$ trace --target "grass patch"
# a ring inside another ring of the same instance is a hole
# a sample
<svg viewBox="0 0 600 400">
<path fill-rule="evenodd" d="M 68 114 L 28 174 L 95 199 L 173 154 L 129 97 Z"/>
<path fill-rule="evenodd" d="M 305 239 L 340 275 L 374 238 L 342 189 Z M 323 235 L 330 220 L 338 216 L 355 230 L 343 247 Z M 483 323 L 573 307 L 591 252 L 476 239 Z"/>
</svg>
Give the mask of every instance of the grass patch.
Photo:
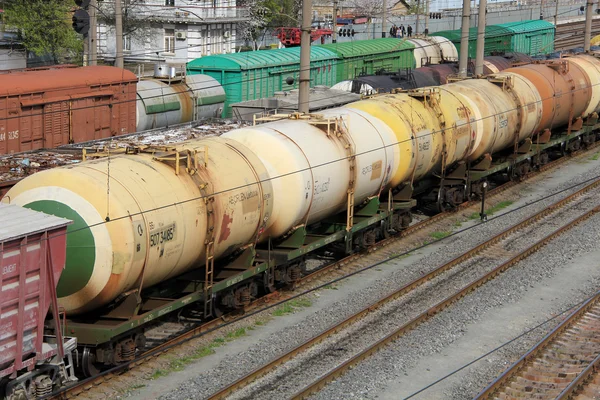
<svg viewBox="0 0 600 400">
<path fill-rule="evenodd" d="M 246 335 L 246 328 L 243 328 L 243 327 L 231 332 L 226 335 L 227 341 L 230 341 Z"/>
<path fill-rule="evenodd" d="M 513 204 L 513 202 L 511 201 L 502 201 L 489 208 L 485 211 L 486 215 L 490 216 L 499 211 Z M 474 212 L 476 213 L 471 214 L 469 218 L 470 219 L 479 219 L 480 217 L 480 213 L 478 212 Z"/>
<path fill-rule="evenodd" d="M 265 322 L 263 321 L 256 321 L 255 324 L 257 326 L 261 326 L 265 325 Z"/>
<path fill-rule="evenodd" d="M 310 307 L 313 303 L 307 299 L 295 299 L 287 302 L 282 305 L 273 311 L 272 316 L 281 316 L 293 313 L 298 309 L 306 307 Z"/>
<path fill-rule="evenodd" d="M 167 375 L 170 373 L 168 371 L 160 369 L 156 369 L 150 377 L 151 380 L 154 380 Z"/>
<path fill-rule="evenodd" d="M 338 290 L 338 288 L 336 286 L 329 284 L 325 286 L 324 285 L 323 289 L 334 290 Z"/>
<path fill-rule="evenodd" d="M 462 222 L 460 221 L 454 221 L 456 222 L 452 225 L 457 228 L 463 227 L 462 226 Z"/>
<path fill-rule="evenodd" d="M 595 161 L 599 159 L 600 157 L 600 152 L 595 153 L 591 158 L 590 156 L 589 160 L 593 160 Z"/>
<path fill-rule="evenodd" d="M 430 234 L 431 237 L 437 240 L 443 239 L 451 234 L 451 232 L 445 231 L 437 231 L 439 232 L 434 232 Z"/>
</svg>

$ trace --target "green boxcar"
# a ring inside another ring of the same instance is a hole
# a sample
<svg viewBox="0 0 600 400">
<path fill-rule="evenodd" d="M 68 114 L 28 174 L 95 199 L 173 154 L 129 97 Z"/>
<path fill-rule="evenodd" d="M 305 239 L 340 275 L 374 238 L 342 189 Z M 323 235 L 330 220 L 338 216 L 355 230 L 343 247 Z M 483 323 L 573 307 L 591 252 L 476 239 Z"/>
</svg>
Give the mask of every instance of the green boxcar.
<svg viewBox="0 0 600 400">
<path fill-rule="evenodd" d="M 337 54 L 339 58 L 337 65 L 337 76 L 336 83 L 345 80 L 352 79 L 359 75 L 364 74 L 371 75 L 381 69 L 389 71 L 396 71 L 405 68 L 415 68 L 415 61 L 413 53 L 414 45 L 402 39 L 390 38 L 379 39 L 349 42 L 321 45 L 319 47 L 329 50 Z"/>
<path fill-rule="evenodd" d="M 542 20 L 529 20 L 531 21 L 514 22 L 497 25 L 508 29 L 513 32 L 511 43 L 511 50 L 514 52 L 522 52 L 530 55 L 547 54 L 553 52 L 554 48 L 555 27 L 552 23 Z"/>
<path fill-rule="evenodd" d="M 514 32 L 505 27 L 497 25 L 487 25 L 485 32 L 486 38 L 485 36 L 484 56 L 490 56 L 493 52 L 500 53 L 512 52 L 511 47 L 511 42 Z M 459 54 L 460 54 L 461 40 L 461 30 L 449 30 L 433 33 L 432 36 L 441 36 L 450 40 L 456 47 Z M 477 27 L 469 29 L 469 47 L 468 56 L 475 59 L 476 53 Z"/>
<path fill-rule="evenodd" d="M 224 88 L 226 95 L 226 99 L 222 117 L 231 117 L 231 108 L 229 104 L 273 96 L 276 91 L 290 90 L 298 87 L 299 79 L 300 47 L 281 49 L 216 55 L 199 58 L 188 63 L 187 68 L 189 74 L 206 74 L 216 79 Z M 336 83 L 336 62 L 338 57 L 336 53 L 318 46 L 311 46 L 311 86 L 324 85 L 331 86 Z M 290 85 L 285 82 L 289 78 L 293 78 L 293 83 Z"/>
</svg>

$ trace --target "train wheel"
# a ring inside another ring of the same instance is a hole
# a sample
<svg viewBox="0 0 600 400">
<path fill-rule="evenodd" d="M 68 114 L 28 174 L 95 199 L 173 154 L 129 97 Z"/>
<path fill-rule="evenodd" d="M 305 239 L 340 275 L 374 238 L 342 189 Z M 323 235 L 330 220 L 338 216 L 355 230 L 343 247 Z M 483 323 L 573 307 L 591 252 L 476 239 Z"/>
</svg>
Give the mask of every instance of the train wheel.
<svg viewBox="0 0 600 400">
<path fill-rule="evenodd" d="M 95 364 L 96 360 L 95 352 L 91 349 L 89 347 L 85 347 L 82 353 L 80 366 L 83 373 L 85 377 L 91 377 L 97 375 L 99 371 Z"/>
</svg>

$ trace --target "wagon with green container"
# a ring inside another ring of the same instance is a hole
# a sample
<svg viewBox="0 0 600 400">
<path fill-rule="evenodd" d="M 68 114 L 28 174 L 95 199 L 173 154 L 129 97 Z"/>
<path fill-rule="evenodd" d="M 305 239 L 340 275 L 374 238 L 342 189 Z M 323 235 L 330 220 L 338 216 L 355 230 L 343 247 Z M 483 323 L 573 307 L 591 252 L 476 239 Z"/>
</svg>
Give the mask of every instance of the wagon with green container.
<svg viewBox="0 0 600 400">
<path fill-rule="evenodd" d="M 264 51 L 260 51 L 215 55 L 204 57 L 191 61 L 187 66 L 188 74 L 206 74 L 217 80 L 224 87 L 226 98 L 222 116 L 231 117 L 231 104 L 251 100 L 273 96 L 276 91 L 290 90 L 298 87 L 300 66 L 300 47 Z M 331 86 L 336 83 L 337 54 L 319 46 L 311 46 L 311 86 L 320 85 Z"/>
<path fill-rule="evenodd" d="M 413 53 L 414 49 L 414 45 L 406 40 L 391 38 L 381 38 L 379 39 L 349 42 L 335 43 L 318 46 L 334 53 L 338 56 L 336 83 L 362 75 L 371 75 L 380 70 L 391 71 L 397 71 L 403 69 L 416 67 Z"/>
<path fill-rule="evenodd" d="M 513 32 L 507 28 L 496 25 L 488 25 L 485 30 L 485 38 L 484 55 L 487 56 L 494 54 L 492 53 L 499 54 L 511 52 L 511 43 Z M 456 47 L 458 53 L 460 54 L 461 40 L 461 30 L 447 30 L 433 33 L 434 36 L 440 36 L 449 39 Z M 469 28 L 469 45 L 468 58 L 476 58 L 477 27 Z"/>
<path fill-rule="evenodd" d="M 525 53 L 533 56 L 541 54 L 548 54 L 554 51 L 555 26 L 550 22 L 542 20 L 525 21 L 513 22 L 496 25 L 507 29 L 512 32 L 511 41 L 511 51 Z"/>
</svg>

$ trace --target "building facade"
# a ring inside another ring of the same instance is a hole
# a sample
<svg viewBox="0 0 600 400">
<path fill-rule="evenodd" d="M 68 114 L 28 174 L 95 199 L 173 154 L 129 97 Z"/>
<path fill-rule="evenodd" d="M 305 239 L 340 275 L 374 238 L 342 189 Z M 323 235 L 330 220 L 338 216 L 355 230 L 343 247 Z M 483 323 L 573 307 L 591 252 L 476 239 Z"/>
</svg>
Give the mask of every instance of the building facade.
<svg viewBox="0 0 600 400">
<path fill-rule="evenodd" d="M 239 45 L 237 32 L 239 24 L 243 23 L 249 19 L 248 9 L 236 6 L 236 0 L 202 0 L 193 2 L 180 0 L 122 0 L 123 8 L 124 30 L 123 45 L 125 61 L 138 63 L 162 61 L 177 63 L 184 63 L 203 56 L 235 52 Z M 102 19 L 100 11 L 98 23 L 98 56 L 108 61 L 114 60 L 116 52 L 116 40 L 114 21 Z M 106 3 L 99 1 L 99 10 L 106 9 L 104 15 L 114 15 L 113 2 Z"/>
</svg>

